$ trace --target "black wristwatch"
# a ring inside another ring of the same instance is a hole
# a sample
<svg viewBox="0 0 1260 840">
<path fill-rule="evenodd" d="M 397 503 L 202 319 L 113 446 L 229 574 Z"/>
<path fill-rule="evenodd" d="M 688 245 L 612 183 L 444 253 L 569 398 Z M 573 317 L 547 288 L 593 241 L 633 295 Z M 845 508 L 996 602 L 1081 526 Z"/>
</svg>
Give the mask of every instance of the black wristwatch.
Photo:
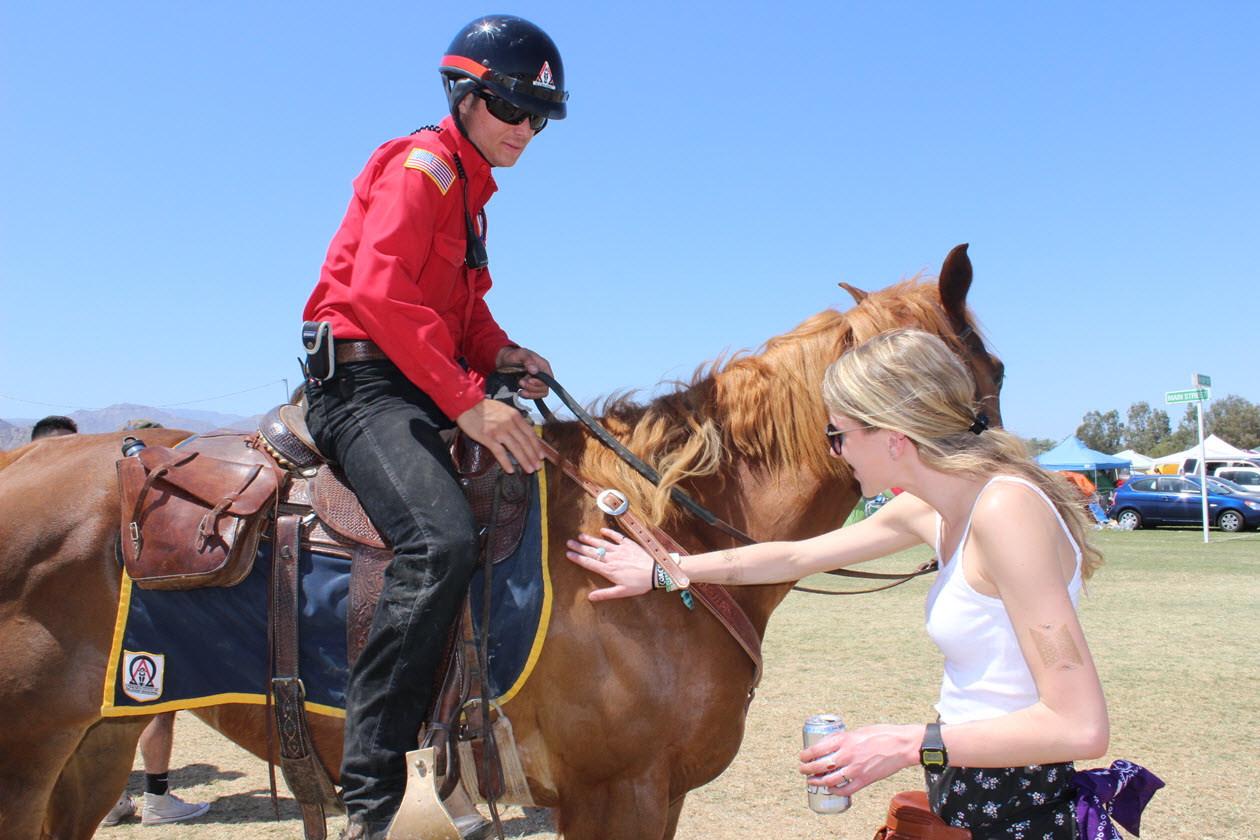
<svg viewBox="0 0 1260 840">
<path fill-rule="evenodd" d="M 948 764 L 948 755 L 941 736 L 941 728 L 939 723 L 929 723 L 926 727 L 925 735 L 919 752 L 920 762 L 925 768 L 933 772 L 941 772 Z"/>
</svg>

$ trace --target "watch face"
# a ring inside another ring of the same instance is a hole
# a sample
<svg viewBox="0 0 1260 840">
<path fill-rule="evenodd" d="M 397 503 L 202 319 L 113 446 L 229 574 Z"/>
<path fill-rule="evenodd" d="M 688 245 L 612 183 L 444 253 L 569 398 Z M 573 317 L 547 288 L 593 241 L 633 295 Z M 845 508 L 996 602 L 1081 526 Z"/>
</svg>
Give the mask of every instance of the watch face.
<svg viewBox="0 0 1260 840">
<path fill-rule="evenodd" d="M 946 762 L 946 758 L 943 750 L 933 749 L 922 749 L 920 756 L 921 762 L 923 766 L 934 769 L 944 768 Z"/>
</svg>

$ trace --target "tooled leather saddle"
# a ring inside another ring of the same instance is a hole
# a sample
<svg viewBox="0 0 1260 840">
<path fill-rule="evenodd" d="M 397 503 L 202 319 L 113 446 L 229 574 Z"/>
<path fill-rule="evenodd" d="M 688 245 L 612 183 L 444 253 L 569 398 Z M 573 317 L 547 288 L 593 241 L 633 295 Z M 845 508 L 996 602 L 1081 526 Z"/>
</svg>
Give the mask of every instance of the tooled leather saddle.
<svg viewBox="0 0 1260 840">
<path fill-rule="evenodd" d="M 272 409 L 260 421 L 257 441 L 291 477 L 309 482 L 306 496 L 299 493 L 280 500 L 310 505 L 317 519 L 310 537 L 321 547 L 354 545 L 386 550 L 388 544 L 371 523 L 341 470 L 320 455 L 307 429 L 301 405 L 285 404 Z M 456 436 L 452 450 L 460 480 L 479 527 L 484 533 L 490 524 L 495 486 L 502 472 L 497 462 L 485 448 L 461 434 Z M 504 482 L 495 523 L 495 542 L 489 549 L 491 560 L 497 563 L 510 556 L 519 543 L 523 529 L 527 499 L 523 478 L 518 482 Z"/>
<path fill-rule="evenodd" d="M 323 458 L 307 430 L 301 405 L 287 404 L 272 409 L 263 418 L 256 433 L 222 431 L 196 436 L 173 450 L 154 445 L 118 462 L 123 515 L 120 553 L 134 584 L 142 588 L 172 589 L 235 584 L 247 575 L 259 541 L 273 541 L 270 621 L 272 676 L 268 697 L 278 737 L 278 753 L 285 780 L 302 809 L 306 837 L 321 840 L 326 836 L 325 812 L 342 810 L 336 791 L 316 753 L 307 726 L 298 664 L 298 557 L 304 549 L 352 561 L 347 623 L 347 664 L 352 666 L 365 644 L 392 551 L 368 517 L 339 467 Z M 457 435 L 452 450 L 460 480 L 482 534 L 493 535 L 483 554 L 495 564 L 510 556 L 520 542 L 527 518 L 530 493 L 522 473 L 504 474 L 494 457 L 476 442 Z"/>
</svg>

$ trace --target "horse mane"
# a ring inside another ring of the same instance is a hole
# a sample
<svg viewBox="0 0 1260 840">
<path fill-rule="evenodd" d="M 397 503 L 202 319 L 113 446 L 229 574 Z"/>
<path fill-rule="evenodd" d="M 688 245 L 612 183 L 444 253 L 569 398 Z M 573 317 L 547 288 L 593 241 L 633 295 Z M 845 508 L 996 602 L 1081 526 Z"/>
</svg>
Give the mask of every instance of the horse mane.
<svg viewBox="0 0 1260 840">
<path fill-rule="evenodd" d="M 633 509 L 654 525 L 665 526 L 682 514 L 669 500 L 669 490 L 681 483 L 719 477 L 723 463 L 737 458 L 766 473 L 771 481 L 802 480 L 806 472 L 818 480 L 853 481 L 847 464 L 830 456 L 822 434 L 828 418 L 820 387 L 826 368 L 846 350 L 888 329 L 913 325 L 938 334 L 961 353 L 961 347 L 942 309 L 935 280 L 925 280 L 921 274 L 869 295 L 845 313 L 830 308 L 810 317 L 789 332 L 770 339 L 754 352 L 740 351 L 700 365 L 689 382 L 675 382 L 675 390 L 642 405 L 633 401 L 635 392 L 610 395 L 596 410 L 607 429 L 662 475 L 660 488 L 654 488 L 613 453 L 596 444 L 588 445 L 582 471 L 594 482 L 624 491 Z"/>
</svg>

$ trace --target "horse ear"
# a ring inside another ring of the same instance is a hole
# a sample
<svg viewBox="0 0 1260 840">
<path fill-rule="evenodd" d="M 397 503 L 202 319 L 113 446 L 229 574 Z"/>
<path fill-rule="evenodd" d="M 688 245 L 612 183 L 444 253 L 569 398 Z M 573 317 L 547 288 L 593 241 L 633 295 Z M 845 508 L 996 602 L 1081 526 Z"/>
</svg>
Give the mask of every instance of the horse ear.
<svg viewBox="0 0 1260 840">
<path fill-rule="evenodd" d="M 856 304 L 860 304 L 869 297 L 869 293 L 868 293 L 843 282 L 838 283 L 838 285 L 847 291 L 854 299 Z"/>
<path fill-rule="evenodd" d="M 967 253 L 968 244 L 964 243 L 952 249 L 945 260 L 940 273 L 938 285 L 940 298 L 945 312 L 956 330 L 962 330 L 966 323 L 966 299 L 973 277 L 972 265 Z"/>
</svg>

